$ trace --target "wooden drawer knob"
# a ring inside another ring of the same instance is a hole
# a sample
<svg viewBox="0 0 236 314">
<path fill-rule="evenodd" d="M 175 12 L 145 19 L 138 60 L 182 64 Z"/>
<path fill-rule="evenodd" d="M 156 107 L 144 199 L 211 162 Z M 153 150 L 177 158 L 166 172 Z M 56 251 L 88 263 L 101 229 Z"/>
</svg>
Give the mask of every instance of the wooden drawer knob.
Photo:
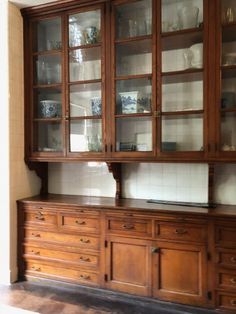
<svg viewBox="0 0 236 314">
<path fill-rule="evenodd" d="M 231 278 L 230 281 L 232 284 L 236 284 L 236 279 L 235 278 Z"/>
<path fill-rule="evenodd" d="M 80 256 L 80 260 L 84 262 L 90 262 L 90 259 L 82 256 Z"/>
<path fill-rule="evenodd" d="M 125 224 L 121 227 L 124 229 L 125 229 L 129 230 L 134 229 L 134 225 L 132 224 Z"/>
<path fill-rule="evenodd" d="M 42 236 L 38 233 L 32 233 L 31 235 L 34 237 L 39 237 Z"/>
<path fill-rule="evenodd" d="M 82 279 L 86 280 L 90 280 L 91 279 L 89 275 L 85 275 L 81 274 L 80 277 Z"/>
<path fill-rule="evenodd" d="M 41 269 L 42 268 L 33 266 L 32 265 L 31 270 L 36 271 L 41 271 Z"/>
<path fill-rule="evenodd" d="M 32 250 L 31 253 L 35 255 L 40 255 L 40 251 L 36 251 Z"/>
<path fill-rule="evenodd" d="M 232 306 L 236 306 L 236 299 L 235 301 L 234 299 L 230 301 L 230 303 Z"/>
<path fill-rule="evenodd" d="M 79 225 L 85 225 L 87 223 L 84 221 L 80 221 L 76 220 L 75 223 Z"/>
<path fill-rule="evenodd" d="M 187 230 L 183 229 L 176 229 L 175 231 L 175 235 L 176 234 L 180 235 L 187 234 Z"/>
<path fill-rule="evenodd" d="M 230 260 L 232 263 L 236 263 L 236 257 L 231 257 Z"/>
<path fill-rule="evenodd" d="M 90 240 L 89 239 L 85 239 L 81 238 L 80 241 L 82 243 L 90 243 Z"/>
<path fill-rule="evenodd" d="M 41 221 L 45 219 L 42 213 L 39 211 L 35 216 L 36 221 L 37 220 L 41 220 Z"/>
</svg>

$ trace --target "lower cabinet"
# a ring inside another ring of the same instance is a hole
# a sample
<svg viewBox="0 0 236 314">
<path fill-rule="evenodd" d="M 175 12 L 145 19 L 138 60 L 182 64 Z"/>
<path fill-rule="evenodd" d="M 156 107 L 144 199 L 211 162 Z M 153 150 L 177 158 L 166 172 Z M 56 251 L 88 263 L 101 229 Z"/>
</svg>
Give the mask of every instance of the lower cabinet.
<svg viewBox="0 0 236 314">
<path fill-rule="evenodd" d="M 151 289 L 151 255 L 150 253 L 152 241 L 123 238 L 112 236 L 107 238 L 106 243 L 106 273 L 105 277 L 106 281 L 106 287 L 112 289 L 139 295 L 147 296 L 150 295 Z"/>
<path fill-rule="evenodd" d="M 207 254 L 205 246 L 191 245 L 175 243 L 156 242 L 152 249 L 153 281 L 153 296 L 161 299 L 200 306 L 207 304 L 208 300 L 207 295 Z"/>
<path fill-rule="evenodd" d="M 156 298 L 162 300 L 209 308 L 215 307 L 227 313 L 236 313 L 236 219 L 215 217 L 181 212 L 175 213 L 168 211 L 162 213 L 130 210 L 127 205 L 123 210 L 88 206 L 85 198 L 86 207 L 81 205 L 61 204 L 50 202 L 39 203 L 27 200 L 18 202 L 18 257 L 19 279 L 44 278 L 99 287 L 132 294 Z"/>
</svg>

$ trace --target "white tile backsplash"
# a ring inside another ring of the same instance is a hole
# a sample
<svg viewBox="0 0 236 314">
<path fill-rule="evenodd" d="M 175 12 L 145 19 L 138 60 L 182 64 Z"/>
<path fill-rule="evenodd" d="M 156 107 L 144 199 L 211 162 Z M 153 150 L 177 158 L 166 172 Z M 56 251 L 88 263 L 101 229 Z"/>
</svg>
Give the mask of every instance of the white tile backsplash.
<svg viewBox="0 0 236 314">
<path fill-rule="evenodd" d="M 208 166 L 205 164 L 187 164 L 165 163 L 158 164 L 146 163 L 135 163 L 133 164 L 124 164 L 122 169 L 123 175 L 123 197 L 127 198 L 148 199 L 156 199 L 172 201 L 207 202 L 208 196 Z M 49 169 L 49 192 L 53 193 L 76 194 L 95 196 L 103 196 L 114 197 L 115 193 L 115 182 L 105 163 L 76 163 L 71 164 L 50 164 Z"/>
</svg>

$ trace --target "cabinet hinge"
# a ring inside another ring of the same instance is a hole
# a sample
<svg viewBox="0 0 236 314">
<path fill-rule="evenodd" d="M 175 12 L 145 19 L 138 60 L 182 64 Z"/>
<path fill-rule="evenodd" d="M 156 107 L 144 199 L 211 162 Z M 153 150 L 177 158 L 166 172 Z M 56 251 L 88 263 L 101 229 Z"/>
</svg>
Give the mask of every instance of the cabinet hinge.
<svg viewBox="0 0 236 314">
<path fill-rule="evenodd" d="M 207 298 L 210 300 L 212 300 L 212 293 L 213 292 L 209 291 L 207 293 Z"/>
<path fill-rule="evenodd" d="M 207 253 L 207 260 L 210 261 L 211 259 L 211 255 L 208 251 Z"/>
<path fill-rule="evenodd" d="M 104 274 L 104 280 L 107 281 L 108 281 L 108 275 L 106 274 Z"/>
<path fill-rule="evenodd" d="M 108 241 L 106 240 L 105 239 L 104 243 L 105 249 L 108 245 Z"/>
</svg>

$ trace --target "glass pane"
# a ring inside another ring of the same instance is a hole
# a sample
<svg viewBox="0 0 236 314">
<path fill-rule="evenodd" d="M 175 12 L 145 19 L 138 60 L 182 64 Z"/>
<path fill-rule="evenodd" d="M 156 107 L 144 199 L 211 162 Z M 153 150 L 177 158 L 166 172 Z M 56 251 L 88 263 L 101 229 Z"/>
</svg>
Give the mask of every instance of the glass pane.
<svg viewBox="0 0 236 314">
<path fill-rule="evenodd" d="M 83 119 L 85 120 L 73 121 L 70 124 L 70 151 L 73 152 L 98 152 L 102 151 L 102 123 L 100 119 Z"/>
<path fill-rule="evenodd" d="M 173 84 L 162 84 L 162 112 L 169 111 L 174 111 L 195 110 L 199 110 L 203 109 L 203 80 L 198 80 L 200 81 L 181 82 Z"/>
<path fill-rule="evenodd" d="M 62 113 L 62 101 L 61 97 L 62 97 L 60 88 L 56 89 L 57 88 L 45 88 L 43 89 L 37 89 L 34 94 L 34 105 L 35 103 L 34 112 L 34 117 L 37 118 L 56 118 L 61 117 Z"/>
<path fill-rule="evenodd" d="M 225 27 L 222 32 L 222 65 L 235 65 L 236 63 L 236 26 L 234 25 L 230 27 Z"/>
<path fill-rule="evenodd" d="M 235 0 L 223 0 L 221 1 L 222 11 L 222 22 L 225 24 L 231 23 L 236 21 L 236 4 Z"/>
<path fill-rule="evenodd" d="M 82 84 L 74 85 L 70 86 L 70 115 L 71 117 L 82 116 L 86 116 L 101 115 L 102 113 L 102 107 L 101 88 L 101 84 L 99 83 L 93 83 L 89 84 Z"/>
<path fill-rule="evenodd" d="M 122 5 L 116 7 L 116 38 L 124 38 L 148 35 L 152 33 L 152 4 L 151 0 L 142 0 L 144 1 L 139 1 Z"/>
<path fill-rule="evenodd" d="M 236 151 L 236 113 L 234 112 L 231 112 L 227 113 L 222 113 L 221 120 L 221 149 L 224 151 Z"/>
<path fill-rule="evenodd" d="M 116 82 L 116 113 L 119 114 L 146 113 L 151 112 L 152 87 L 151 79 L 144 78 L 142 79 L 120 80 Z"/>
<path fill-rule="evenodd" d="M 42 51 L 60 49 L 62 48 L 61 29 L 61 18 L 57 17 L 57 18 L 50 19 L 46 19 L 38 22 L 35 22 L 33 26 L 33 50 L 36 51 Z"/>
<path fill-rule="evenodd" d="M 100 23 L 101 17 L 100 10 L 95 10 L 97 11 L 92 11 L 80 13 L 72 15 L 69 16 L 69 46 L 72 47 L 89 44 L 93 44 L 97 43 L 101 40 L 100 36 L 101 26 L 101 21 Z"/>
<path fill-rule="evenodd" d="M 190 46 L 190 47 L 186 49 L 182 49 L 168 50 L 162 52 L 162 72 L 180 71 L 183 70 L 190 69 L 203 68 L 203 44 L 201 43 L 197 43 Z"/>
<path fill-rule="evenodd" d="M 91 80 L 100 79 L 101 77 L 101 49 L 98 47 L 95 48 L 81 49 L 74 50 L 70 52 L 70 81 L 78 81 Z"/>
<path fill-rule="evenodd" d="M 162 151 L 203 151 L 203 117 L 200 113 L 199 115 L 190 115 L 182 116 L 184 115 L 176 116 L 167 116 L 162 117 Z"/>
<path fill-rule="evenodd" d="M 62 130 L 61 125 L 60 123 L 52 122 L 39 122 L 35 123 L 34 151 L 45 152 L 55 152 L 62 151 Z"/>
<path fill-rule="evenodd" d="M 221 103 L 221 108 L 223 109 L 236 108 L 236 74 L 235 72 L 235 77 L 231 78 L 226 78 L 222 80 L 222 86 Z"/>
<path fill-rule="evenodd" d="M 201 26 L 203 19 L 203 0 L 162 0 L 162 32 L 168 32 L 180 30 L 184 29 L 195 28 Z"/>
<path fill-rule="evenodd" d="M 152 151 L 152 122 L 150 117 L 141 117 L 137 118 L 116 118 L 116 151 Z"/>
<path fill-rule="evenodd" d="M 126 43 L 124 44 L 118 44 L 116 48 L 116 76 L 128 75 L 132 75 L 145 74 L 152 73 L 152 49 L 151 40 L 142 40 L 142 41 Z"/>
<path fill-rule="evenodd" d="M 52 84 L 61 83 L 61 58 L 58 54 L 53 56 L 38 56 L 35 60 L 35 74 L 36 72 L 35 79 L 35 84 Z"/>
</svg>

